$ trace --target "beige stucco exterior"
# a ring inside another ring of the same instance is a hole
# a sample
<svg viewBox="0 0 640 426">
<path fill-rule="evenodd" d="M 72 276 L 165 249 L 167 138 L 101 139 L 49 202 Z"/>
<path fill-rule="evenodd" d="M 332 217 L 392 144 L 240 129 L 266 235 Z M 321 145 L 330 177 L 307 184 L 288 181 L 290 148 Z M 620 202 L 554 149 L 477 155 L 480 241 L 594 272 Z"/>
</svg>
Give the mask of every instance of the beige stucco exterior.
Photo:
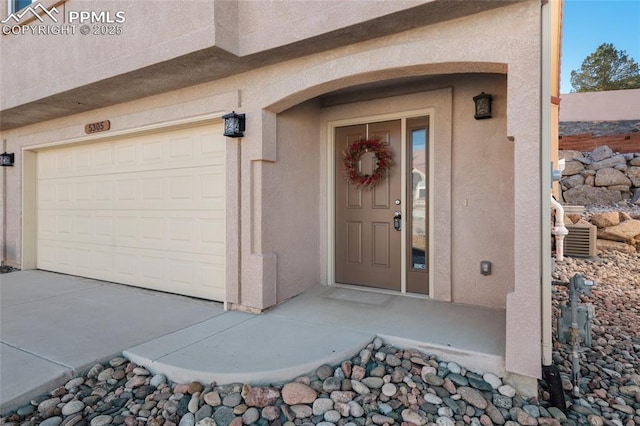
<svg viewBox="0 0 640 426">
<path fill-rule="evenodd" d="M 564 122 L 579 121 L 604 121 L 635 120 L 640 119 L 640 89 L 630 89 L 626 90 L 622 90 L 576 93 L 561 94 L 560 121 Z"/>
<path fill-rule="evenodd" d="M 431 298 L 442 301 L 475 305 L 507 311 L 505 367 L 509 374 L 534 381 L 540 376 L 542 320 L 541 315 L 542 228 L 541 199 L 541 144 L 542 95 L 541 91 L 542 15 L 539 0 L 509 2 L 377 1 L 315 1 L 300 3 L 222 0 L 186 2 L 160 2 L 149 8 L 147 2 L 83 2 L 83 10 L 125 10 L 124 34 L 114 37 L 10 34 L 1 36 L 2 55 L 15 60 L 2 62 L 1 137 L 4 150 L 16 153 L 16 165 L 0 171 L 4 192 L 2 209 L 4 262 L 25 269 L 34 268 L 36 213 L 34 180 L 38 149 L 121 137 L 214 120 L 233 110 L 247 114 L 245 137 L 226 140 L 226 303 L 233 308 L 259 310 L 268 308 L 318 284 L 332 285 L 331 208 L 332 198 L 331 123 L 375 117 L 398 116 L 417 109 L 433 115 L 434 134 L 432 178 L 433 215 L 431 219 Z M 472 97 L 482 92 L 493 94 L 493 119 L 475 121 Z M 110 131 L 86 136 L 84 124 L 109 119 Z M 78 0 L 43 2 L 69 11 L 79 7 Z M 482 276 L 479 269 L 481 259 L 493 262 L 493 275 Z"/>
</svg>

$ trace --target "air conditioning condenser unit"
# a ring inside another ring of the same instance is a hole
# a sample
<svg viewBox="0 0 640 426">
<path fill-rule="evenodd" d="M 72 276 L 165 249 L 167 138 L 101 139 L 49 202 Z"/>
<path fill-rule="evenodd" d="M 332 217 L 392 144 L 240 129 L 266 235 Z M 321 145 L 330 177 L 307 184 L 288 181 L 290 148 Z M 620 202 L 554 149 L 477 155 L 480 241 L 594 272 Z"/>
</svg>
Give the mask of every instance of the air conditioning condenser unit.
<svg viewBox="0 0 640 426">
<path fill-rule="evenodd" d="M 573 225 L 566 225 L 569 234 L 564 237 L 564 255 L 578 257 L 595 257 L 597 253 L 596 249 L 597 235 L 597 227 L 590 224 L 577 224 Z"/>
</svg>

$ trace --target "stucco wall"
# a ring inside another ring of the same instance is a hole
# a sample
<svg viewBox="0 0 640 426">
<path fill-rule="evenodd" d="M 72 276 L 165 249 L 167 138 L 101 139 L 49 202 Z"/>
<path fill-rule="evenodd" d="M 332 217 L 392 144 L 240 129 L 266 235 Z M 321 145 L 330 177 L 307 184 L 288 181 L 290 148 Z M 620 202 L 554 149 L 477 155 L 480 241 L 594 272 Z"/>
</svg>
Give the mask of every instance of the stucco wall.
<svg viewBox="0 0 640 426">
<path fill-rule="evenodd" d="M 320 165 L 320 156 L 323 145 L 320 140 L 318 102 L 310 101 L 279 114 L 277 122 L 277 161 L 265 163 L 264 185 L 269 188 L 262 208 L 265 215 L 265 251 L 274 252 L 278 255 L 277 278 L 277 301 L 285 300 L 321 282 L 325 257 L 320 254 L 320 240 L 325 237 L 325 228 L 321 227 L 320 217 L 324 210 L 321 200 L 320 194 L 325 182 L 321 180 Z"/>
<path fill-rule="evenodd" d="M 576 93 L 562 94 L 560 106 L 560 122 L 581 121 L 609 121 L 632 120 L 640 119 L 640 89 L 632 89 L 630 90 L 624 90 L 593 92 Z"/>
<path fill-rule="evenodd" d="M 368 1 L 365 8 L 359 1 L 347 0 L 309 0 L 297 3 L 295 7 L 286 2 L 242 1 L 238 2 L 238 12 L 237 23 L 240 33 L 238 38 L 239 54 L 246 55 L 288 45 L 294 42 L 314 37 L 323 33 L 328 33 L 345 28 L 353 27 L 359 23 L 364 22 L 433 1 L 425 0 Z"/>
<path fill-rule="evenodd" d="M 399 114 L 397 118 L 402 117 L 403 112 L 430 109 L 434 117 L 435 142 L 432 150 L 435 166 L 432 171 L 433 193 L 433 202 L 438 206 L 432 210 L 433 215 L 430 233 L 433 240 L 432 261 L 430 276 L 432 280 L 432 291 L 430 296 L 436 300 L 451 301 L 451 183 L 451 162 L 452 122 L 451 117 L 452 89 L 449 83 L 442 82 L 427 90 L 407 95 L 391 96 L 365 101 L 350 102 L 323 108 L 321 121 L 329 123 L 340 120 L 353 120 L 366 117 L 366 121 L 375 121 L 372 117 L 382 114 L 388 120 L 390 114 Z M 323 139 L 326 143 L 331 140 L 331 135 L 327 134 L 327 129 L 323 129 Z M 325 181 L 330 180 L 328 165 L 323 170 Z M 331 192 L 327 191 L 326 197 L 332 197 Z M 325 198 L 324 205 L 330 203 L 329 199 Z M 327 216 L 326 221 L 331 221 Z"/>
<path fill-rule="evenodd" d="M 489 76 L 470 79 L 460 79 L 455 86 L 453 113 L 454 132 L 452 168 L 453 192 L 452 224 L 453 240 L 452 250 L 453 300 L 460 303 L 478 303 L 490 307 L 505 307 L 507 293 L 513 288 L 514 280 L 514 194 L 513 165 L 514 143 L 507 139 L 506 128 L 506 80 L 504 76 Z M 493 95 L 494 116 L 489 120 L 473 120 L 473 103 L 469 101 L 480 89 Z M 483 259 L 492 262 L 492 276 L 480 275 L 480 263 Z"/>
<path fill-rule="evenodd" d="M 501 75 L 479 75 L 473 74 L 443 78 L 418 93 L 362 102 L 351 102 L 323 109 L 322 122 L 434 107 L 434 174 L 436 178 L 433 183 L 435 223 L 433 223 L 434 241 L 434 269 L 431 298 L 504 309 L 508 292 L 512 290 L 514 277 L 513 264 L 513 143 L 506 139 L 506 78 Z M 487 120 L 475 120 L 472 99 L 481 90 L 494 95 L 494 118 Z M 493 261 L 493 273 L 489 276 L 480 275 L 480 260 Z"/>
<path fill-rule="evenodd" d="M 21 148 L 38 144 L 90 140 L 82 134 L 85 123 L 108 119 L 112 120 L 112 134 L 137 127 L 191 119 L 204 115 L 221 115 L 233 109 L 247 113 L 247 127 L 244 139 L 227 141 L 227 215 L 228 267 L 228 301 L 262 309 L 318 280 L 325 273 L 313 267 L 280 273 L 284 266 L 293 265 L 302 258 L 280 233 L 287 232 L 289 223 L 283 219 L 281 205 L 293 206 L 293 200 L 283 198 L 289 189 L 298 196 L 309 196 L 299 187 L 304 165 L 319 173 L 319 182 L 325 182 L 322 147 L 315 162 L 293 149 L 281 156 L 280 149 L 297 147 L 299 137 L 310 135 L 314 113 L 313 103 L 293 108 L 326 93 L 363 84 L 408 77 L 425 77 L 460 74 L 435 90 L 449 88 L 450 105 L 435 122 L 450 123 L 449 133 L 453 135 L 450 147 L 438 146 L 440 160 L 435 180 L 453 183 L 437 197 L 450 206 L 436 221 L 433 231 L 441 243 L 436 266 L 440 275 L 454 277 L 453 288 L 436 289 L 434 296 L 439 299 L 507 308 L 507 370 L 532 377 L 540 374 L 540 213 L 536 206 L 540 206 L 540 2 L 529 1 L 307 56 L 173 92 L 3 132 L 0 138 L 7 140 L 7 151 L 16 152 L 16 167 L 5 171 L 7 192 L 7 242 L 10 264 L 21 265 L 21 221 L 29 212 L 22 211 Z M 475 122 L 471 98 L 482 90 L 495 93 L 496 119 Z M 378 113 L 411 105 L 430 106 L 428 95 L 414 94 L 390 103 L 382 97 L 367 106 L 379 105 Z M 303 248 L 312 250 L 316 240 L 322 262 L 326 215 L 320 212 L 312 231 L 303 230 L 307 239 Z M 494 276 L 479 277 L 479 260 L 494 260 Z M 494 217 L 511 201 L 510 219 L 504 225 L 512 230 L 500 232 L 501 217 Z M 486 226 L 477 242 L 470 243 L 467 228 L 475 229 L 478 219 Z M 465 147 L 491 166 L 472 168 Z M 320 183 L 321 193 L 303 213 L 327 202 Z M 279 123 L 293 133 L 284 140 L 277 130 Z M 321 145 L 326 139 L 326 129 L 319 129 Z M 494 248 L 497 234 L 506 245 Z M 283 192 L 280 199 L 271 200 L 276 189 Z M 287 284 L 279 291 L 280 274 Z M 503 77 L 481 76 L 486 73 L 507 75 Z M 302 143 L 309 149 L 314 148 L 310 140 Z M 303 223 L 295 221 L 295 228 L 302 229 Z M 300 167 L 288 170 L 298 160 Z"/>
<path fill-rule="evenodd" d="M 73 25 L 66 21 L 68 11 L 108 11 L 114 21 L 116 12 L 124 12 L 124 21 L 121 25 L 122 35 L 80 35 L 80 25 L 76 24 L 75 35 L 8 34 L 0 37 L 3 56 L 25 61 L 24 65 L 18 67 L 21 71 L 15 73 L 15 61 L 3 61 L 1 82 L 4 87 L 20 87 L 22 90 L 4 91 L 0 106 L 3 110 L 28 102 L 130 71 L 208 47 L 216 43 L 214 2 L 163 2 L 162 8 L 153 6 L 150 2 L 130 0 L 69 0 L 57 6 L 59 13 L 54 15 L 61 25 Z M 42 3 L 53 10 L 54 0 L 47 0 Z M 90 29 L 95 28 L 92 23 L 88 22 Z M 24 56 L 25 51 L 34 54 Z M 103 93 L 94 93 L 98 98 Z"/>
<path fill-rule="evenodd" d="M 359 1 L 345 0 L 298 2 L 293 8 L 290 2 L 268 2 L 257 0 L 165 1 L 159 2 L 132 0 L 44 0 L 40 2 L 51 11 L 57 22 L 48 18 L 41 25 L 59 25 L 74 33 L 68 35 L 40 34 L 28 30 L 22 35 L 11 20 L 0 40 L 3 56 L 25 62 L 4 61 L 0 66 L 3 87 L 22 87 L 20 91 L 8 91 L 0 100 L 0 109 L 8 108 L 165 61 L 209 48 L 217 48 L 241 57 L 262 51 L 271 50 L 343 28 L 347 28 L 432 1 L 428 0 L 371 1 L 364 9 Z M 90 34 L 80 35 L 80 21 L 69 21 L 69 13 L 81 11 L 107 14 L 112 24 L 103 25 L 99 22 L 87 20 L 81 23 L 89 26 Z M 20 53 L 25 51 L 34 52 L 34 56 L 27 58 Z M 188 66 L 178 72 L 184 74 L 194 72 Z M 6 17 L 6 8 L 0 8 L 0 18 Z M 107 34 L 93 34 L 103 26 Z M 118 33 L 108 32 L 117 26 Z M 227 62 L 223 68 L 233 66 Z M 52 12 L 55 4 L 58 13 Z M 147 84 L 142 80 L 137 86 Z M 130 90 L 140 90 L 134 86 Z M 15 72 L 16 67 L 23 71 Z"/>
</svg>

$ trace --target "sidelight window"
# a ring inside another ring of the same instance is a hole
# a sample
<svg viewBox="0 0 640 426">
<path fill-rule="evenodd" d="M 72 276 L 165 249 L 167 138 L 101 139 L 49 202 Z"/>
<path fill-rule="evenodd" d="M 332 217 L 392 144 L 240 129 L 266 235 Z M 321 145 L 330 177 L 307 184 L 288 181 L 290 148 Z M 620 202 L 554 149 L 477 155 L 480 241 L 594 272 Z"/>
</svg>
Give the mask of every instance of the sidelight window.
<svg viewBox="0 0 640 426">
<path fill-rule="evenodd" d="M 429 170 L 428 166 L 429 160 L 429 130 L 430 116 L 421 116 L 407 119 L 406 124 L 406 213 L 407 217 L 406 224 L 406 292 L 428 294 L 429 248 Z"/>
<path fill-rule="evenodd" d="M 411 158 L 410 156 L 412 170 L 411 189 L 411 198 L 409 202 L 412 210 L 410 231 L 411 245 L 411 269 L 426 270 L 426 251 L 427 245 L 426 236 L 427 214 L 426 216 L 427 188 L 426 161 L 426 129 L 411 130 Z"/>
</svg>

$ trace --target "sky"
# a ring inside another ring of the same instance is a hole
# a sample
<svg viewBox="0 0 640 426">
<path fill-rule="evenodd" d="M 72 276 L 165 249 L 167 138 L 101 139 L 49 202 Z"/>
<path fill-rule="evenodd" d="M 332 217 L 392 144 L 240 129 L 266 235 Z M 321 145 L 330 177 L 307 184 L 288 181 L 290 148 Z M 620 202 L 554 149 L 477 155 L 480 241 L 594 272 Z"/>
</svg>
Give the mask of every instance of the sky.
<svg viewBox="0 0 640 426">
<path fill-rule="evenodd" d="M 596 50 L 602 43 L 612 43 L 616 49 L 626 51 L 627 55 L 640 65 L 640 0 L 564 0 L 562 38 L 562 47 L 560 92 L 563 94 L 571 92 L 570 74 L 572 70 L 578 70 L 585 58 Z"/>
</svg>

